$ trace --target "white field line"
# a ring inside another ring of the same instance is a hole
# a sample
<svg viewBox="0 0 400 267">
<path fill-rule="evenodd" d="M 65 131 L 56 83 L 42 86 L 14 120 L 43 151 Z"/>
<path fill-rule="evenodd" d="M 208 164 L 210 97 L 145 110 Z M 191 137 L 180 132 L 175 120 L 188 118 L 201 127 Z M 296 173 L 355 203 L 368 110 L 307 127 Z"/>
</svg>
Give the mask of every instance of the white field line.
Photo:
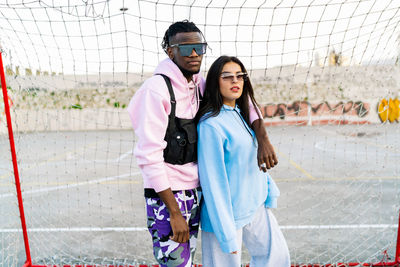
<svg viewBox="0 0 400 267">
<path fill-rule="evenodd" d="M 399 226 L 395 224 L 354 224 L 352 225 L 295 225 L 291 226 L 291 225 L 284 226 L 280 226 L 281 229 L 287 230 L 316 229 L 327 229 L 331 230 L 340 229 L 369 229 L 373 228 L 377 229 L 384 228 L 396 228 Z"/>
<path fill-rule="evenodd" d="M 28 232 L 106 232 L 110 231 L 117 232 L 136 232 L 147 231 L 148 229 L 144 227 L 75 227 L 71 228 L 27 228 Z M 0 229 L 0 233 L 9 233 L 22 232 L 22 229 Z"/>
<path fill-rule="evenodd" d="M 343 137 L 352 138 L 354 142 L 352 143 L 363 143 L 372 146 L 382 149 L 384 149 L 392 151 L 394 155 L 397 155 L 400 151 L 399 149 L 391 147 L 390 145 L 384 145 L 378 144 L 352 136 L 346 135 L 348 136 L 340 136 Z M 325 133 L 328 133 L 329 135 L 338 136 L 338 134 L 334 131 L 327 130 L 322 128 L 319 128 L 318 130 Z M 324 150 L 324 148 L 320 149 L 322 148 L 316 147 L 319 149 Z"/>
<path fill-rule="evenodd" d="M 88 159 L 79 159 L 75 161 L 73 160 L 77 158 L 75 156 L 68 158 L 65 160 L 54 161 L 51 159 L 43 161 L 38 163 L 34 162 L 28 163 L 20 163 L 19 162 L 18 167 L 24 169 L 24 170 L 33 168 L 41 165 L 46 164 L 46 166 L 51 166 L 55 165 L 64 164 L 69 161 L 75 164 L 99 163 L 104 163 L 108 164 L 113 162 L 115 163 L 119 163 L 124 159 L 129 156 L 133 156 L 133 149 L 132 149 L 113 159 L 102 160 L 102 159 L 97 160 L 93 159 L 94 160 Z M 12 174 L 12 172 L 10 172 L 6 174 Z M 5 168 L 4 168 L 4 170 L 10 170 Z"/>
<path fill-rule="evenodd" d="M 118 158 L 113 161 L 118 162 L 119 162 L 128 156 L 132 156 L 133 154 L 133 149 L 129 150 L 128 152 L 126 152 L 123 154 Z"/>
<path fill-rule="evenodd" d="M 26 195 L 30 194 L 41 193 L 59 190 L 64 189 L 69 189 L 74 188 L 80 186 L 85 186 L 85 185 L 101 183 L 114 180 L 120 178 L 133 177 L 141 173 L 139 172 L 135 172 L 133 173 L 128 173 L 115 176 L 106 177 L 98 179 L 75 183 L 57 186 L 40 188 L 38 189 L 29 190 L 22 192 L 22 195 Z M 8 197 L 15 197 L 16 193 L 5 193 L 7 194 L 2 194 L 0 195 L 0 199 Z"/>
<path fill-rule="evenodd" d="M 326 143 L 325 141 L 320 141 L 314 144 L 315 148 L 321 151 L 330 152 L 334 152 L 342 151 L 345 153 L 357 154 L 361 154 L 364 155 L 365 153 L 365 151 L 358 151 L 346 148 L 347 149 L 337 149 L 327 148 L 323 146 L 327 144 Z M 377 152 L 384 154 L 385 155 L 399 155 L 399 153 L 390 151 L 381 150 Z M 382 146 L 382 148 L 387 149 L 385 150 L 390 150 L 390 148 Z M 362 143 L 370 145 L 370 143 L 366 143 L 365 141 L 359 142 Z M 351 144 L 357 144 L 353 142 L 352 142 Z M 376 147 L 379 147 L 375 145 L 373 145 Z"/>
<path fill-rule="evenodd" d="M 72 227 L 70 228 L 28 228 L 28 232 L 111 232 L 140 232 L 149 230 L 145 227 Z M 371 229 L 392 228 L 396 228 L 399 226 L 395 224 L 356 224 L 354 225 L 293 225 L 279 226 L 283 230 L 314 230 L 327 229 L 331 230 L 342 229 Z M 0 229 L 0 233 L 9 233 L 22 232 L 22 229 L 10 228 L 4 228 Z"/>
</svg>

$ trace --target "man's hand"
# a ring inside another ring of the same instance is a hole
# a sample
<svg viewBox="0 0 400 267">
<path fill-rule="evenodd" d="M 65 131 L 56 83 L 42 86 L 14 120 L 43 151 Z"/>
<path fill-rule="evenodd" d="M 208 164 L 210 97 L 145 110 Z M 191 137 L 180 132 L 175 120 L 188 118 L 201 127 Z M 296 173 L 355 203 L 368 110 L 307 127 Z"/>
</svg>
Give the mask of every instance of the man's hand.
<svg viewBox="0 0 400 267">
<path fill-rule="evenodd" d="M 168 189 L 157 193 L 165 204 L 170 214 L 170 222 L 173 234 L 173 236 L 169 238 L 176 242 L 180 243 L 184 243 L 188 242 L 190 237 L 189 234 L 189 227 L 180 210 L 178 204 L 172 191 L 169 187 Z"/>
<path fill-rule="evenodd" d="M 170 239 L 176 242 L 180 243 L 184 243 L 188 242 L 190 237 L 189 234 L 189 227 L 186 221 L 183 217 L 181 213 L 179 211 L 179 214 L 174 215 L 170 214 L 170 221 L 173 234 L 173 235 Z"/>
<path fill-rule="evenodd" d="M 258 165 L 263 172 L 266 172 L 267 170 L 272 168 L 278 164 L 278 161 L 273 147 L 267 138 L 262 141 L 258 141 L 258 151 L 257 155 Z"/>
<path fill-rule="evenodd" d="M 257 158 L 259 167 L 264 173 L 268 169 L 272 168 L 278 164 L 277 156 L 276 155 L 273 147 L 268 138 L 267 134 L 265 130 L 264 124 L 262 119 L 258 119 L 253 122 L 252 125 L 255 132 L 258 144 Z"/>
</svg>

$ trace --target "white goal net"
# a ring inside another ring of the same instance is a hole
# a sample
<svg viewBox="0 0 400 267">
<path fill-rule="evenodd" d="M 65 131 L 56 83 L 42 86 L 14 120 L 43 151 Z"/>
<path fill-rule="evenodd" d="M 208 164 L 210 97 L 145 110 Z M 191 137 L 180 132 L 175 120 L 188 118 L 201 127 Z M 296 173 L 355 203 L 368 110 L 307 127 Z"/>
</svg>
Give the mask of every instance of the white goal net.
<svg viewBox="0 0 400 267">
<path fill-rule="evenodd" d="M 151 250 L 151 239 L 146 227 L 142 180 L 133 153 L 136 140 L 126 109 L 130 99 L 143 82 L 166 56 L 160 45 L 166 29 L 173 22 L 186 19 L 194 22 L 202 31 L 209 46 L 202 64 L 202 72 L 204 76 L 214 60 L 221 55 L 236 55 L 248 69 L 271 141 L 279 157 L 279 165 L 269 171 L 282 192 L 275 213 L 288 243 L 293 264 L 366 263 L 395 260 L 400 202 L 400 130 L 399 126 L 400 70 L 400 2 L 393 0 L 274 0 L 270 1 L 162 0 L 8 0 L 0 2 L 0 42 L 11 112 L 32 265 L 72 265 L 76 264 L 119 265 L 156 264 Z M 3 101 L 0 97 L 0 266 L 22 266 L 26 260 Z M 195 263 L 201 264 L 201 250 L 197 249 Z M 243 263 L 249 262 L 249 254 L 244 250 Z"/>
</svg>

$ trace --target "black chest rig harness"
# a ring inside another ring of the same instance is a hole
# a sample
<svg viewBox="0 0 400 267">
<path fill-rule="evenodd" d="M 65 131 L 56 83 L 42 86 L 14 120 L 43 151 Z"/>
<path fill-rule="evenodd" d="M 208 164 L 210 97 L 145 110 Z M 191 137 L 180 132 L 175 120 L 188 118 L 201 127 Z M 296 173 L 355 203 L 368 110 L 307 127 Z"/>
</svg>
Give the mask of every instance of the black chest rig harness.
<svg viewBox="0 0 400 267">
<path fill-rule="evenodd" d="M 167 85 L 170 96 L 171 108 L 168 125 L 164 139 L 167 143 L 167 147 L 163 150 L 164 161 L 171 164 L 175 164 L 182 165 L 191 162 L 197 162 L 197 126 L 195 120 L 195 118 L 191 119 L 184 119 L 176 117 L 175 113 L 176 111 L 176 101 L 173 89 L 170 80 L 167 76 L 160 74 L 164 79 Z"/>
</svg>

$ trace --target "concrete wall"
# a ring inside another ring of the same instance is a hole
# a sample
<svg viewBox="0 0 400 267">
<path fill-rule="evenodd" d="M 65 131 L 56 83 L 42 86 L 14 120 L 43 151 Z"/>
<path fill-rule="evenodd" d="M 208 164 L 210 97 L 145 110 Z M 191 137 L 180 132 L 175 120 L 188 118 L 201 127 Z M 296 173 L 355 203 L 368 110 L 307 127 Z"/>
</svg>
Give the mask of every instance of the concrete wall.
<svg viewBox="0 0 400 267">
<path fill-rule="evenodd" d="M 107 108 L 95 109 L 88 108 L 83 110 L 76 109 L 56 110 L 52 109 L 30 110 L 13 110 L 11 115 L 13 123 L 13 128 L 15 132 L 67 131 L 112 130 L 132 129 L 131 122 L 126 109 Z M 266 125 L 312 125 L 335 124 L 354 124 L 377 123 L 381 122 L 378 115 L 377 108 L 377 103 L 368 103 L 364 102 L 356 103 L 350 101 L 345 103 L 330 103 L 308 104 L 310 103 L 285 104 L 261 105 L 261 110 Z M 0 134 L 6 134 L 7 131 L 5 118 L 3 114 L 0 121 Z"/>
<path fill-rule="evenodd" d="M 384 98 L 400 98 L 400 72 L 398 66 L 373 66 L 317 67 L 286 66 L 265 70 L 254 70 L 250 72 L 256 98 L 260 105 L 266 124 L 273 125 L 286 125 L 290 124 L 303 125 L 333 123 L 337 124 L 356 123 L 381 123 L 376 109 L 379 101 Z M 13 102 L 13 115 L 14 131 L 26 132 L 35 131 L 67 131 L 131 129 L 131 124 L 125 108 L 143 80 L 152 74 L 121 74 L 86 75 L 78 76 L 69 75 L 61 76 L 7 76 L 7 86 L 11 88 L 9 95 Z M 0 113 L 0 133 L 6 133 L 4 114 Z"/>
</svg>

